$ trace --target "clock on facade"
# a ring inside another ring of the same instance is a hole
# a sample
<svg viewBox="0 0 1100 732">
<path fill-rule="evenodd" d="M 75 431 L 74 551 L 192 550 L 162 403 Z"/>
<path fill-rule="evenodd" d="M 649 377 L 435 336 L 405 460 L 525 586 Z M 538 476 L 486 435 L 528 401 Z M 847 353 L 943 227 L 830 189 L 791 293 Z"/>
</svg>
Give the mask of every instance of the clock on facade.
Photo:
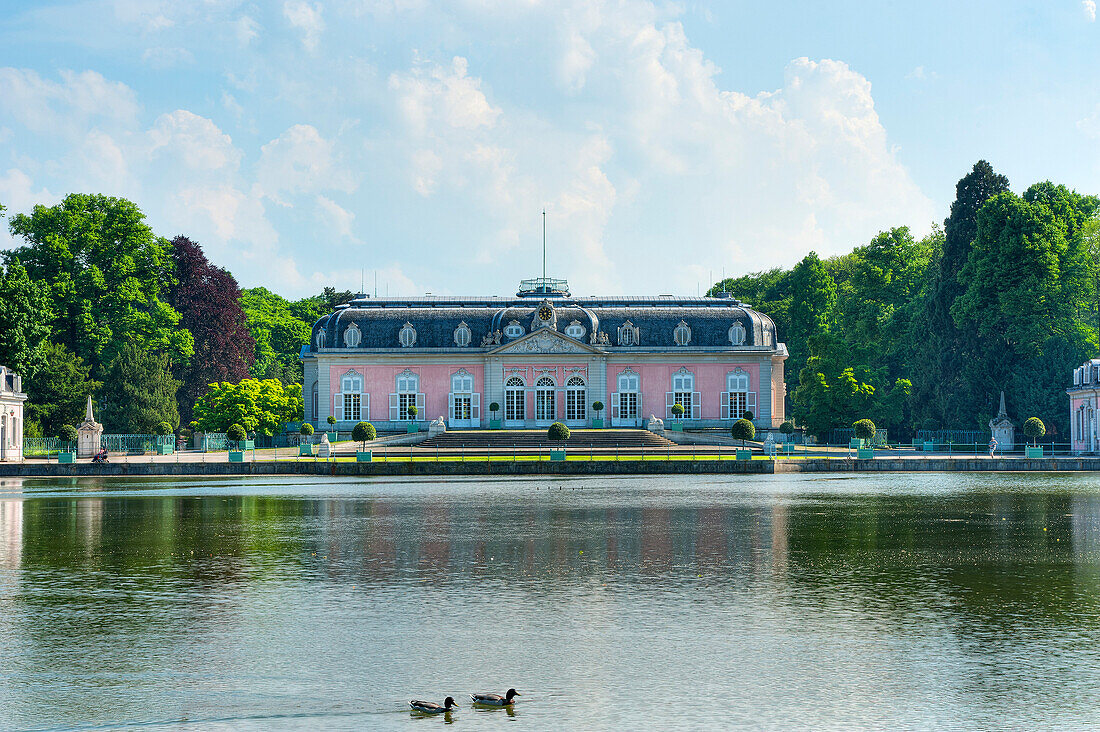
<svg viewBox="0 0 1100 732">
<path fill-rule="evenodd" d="M 548 322 L 552 319 L 553 315 L 553 311 L 551 307 L 547 305 L 542 305 L 538 310 L 538 318 L 544 322 Z"/>
</svg>

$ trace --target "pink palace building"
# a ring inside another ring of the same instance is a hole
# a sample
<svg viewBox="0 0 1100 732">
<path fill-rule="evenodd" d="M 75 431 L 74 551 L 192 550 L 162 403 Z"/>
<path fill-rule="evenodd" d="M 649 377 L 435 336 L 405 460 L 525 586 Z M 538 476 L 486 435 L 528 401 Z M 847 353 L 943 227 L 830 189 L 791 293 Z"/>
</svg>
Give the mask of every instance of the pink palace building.
<svg viewBox="0 0 1100 732">
<path fill-rule="evenodd" d="M 316 321 L 309 346 L 303 346 L 305 420 L 317 425 L 333 414 L 340 430 L 348 430 L 358 421 L 370 421 L 381 431 L 405 430 L 410 420 L 426 422 L 442 416 L 449 429 L 499 427 L 510 429 L 543 427 L 559 420 L 571 426 L 641 427 L 651 414 L 669 420 L 673 404 L 682 404 L 687 427 L 727 427 L 750 410 L 759 429 L 777 428 L 784 419 L 784 362 L 788 354 L 770 318 L 729 297 L 572 297 L 564 280 L 541 278 L 523 281 L 515 298 L 483 297 L 357 298 Z M 606 406 L 601 413 L 592 408 L 596 401 Z M 415 418 L 408 415 L 410 404 L 418 408 Z M 491 403 L 499 404 L 499 411 L 490 414 Z"/>
<path fill-rule="evenodd" d="M 1100 359 L 1092 359 L 1073 371 L 1073 385 L 1066 390 L 1070 398 L 1070 422 L 1072 450 L 1083 452 L 1100 452 L 1098 429 L 1098 414 L 1100 410 Z"/>
</svg>

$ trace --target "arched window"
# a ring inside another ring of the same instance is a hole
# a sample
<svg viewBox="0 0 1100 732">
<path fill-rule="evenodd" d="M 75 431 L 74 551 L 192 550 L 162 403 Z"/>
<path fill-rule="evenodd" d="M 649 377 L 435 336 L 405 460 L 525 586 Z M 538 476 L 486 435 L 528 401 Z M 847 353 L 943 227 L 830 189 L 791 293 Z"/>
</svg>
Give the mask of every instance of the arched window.
<svg viewBox="0 0 1100 732">
<path fill-rule="evenodd" d="M 670 418 L 674 416 L 671 411 L 673 405 L 680 404 L 683 408 L 683 417 L 692 419 L 698 418 L 699 404 L 694 391 L 694 374 L 685 368 L 681 368 L 671 376 L 671 392 L 666 394 L 666 416 Z"/>
<path fill-rule="evenodd" d="M 360 329 L 356 324 L 353 323 L 345 329 L 344 336 L 344 342 L 346 347 L 351 348 L 356 348 L 361 344 L 362 336 Z"/>
<path fill-rule="evenodd" d="M 421 420 L 425 418 L 423 412 L 424 396 L 419 390 L 419 376 L 408 368 L 396 376 L 396 392 L 390 395 L 390 421 L 402 421 Z M 416 406 L 419 411 L 415 417 L 409 414 L 407 409 L 411 406 Z"/>
<path fill-rule="evenodd" d="M 399 333 L 399 342 L 402 347 L 408 348 L 414 346 L 417 339 L 417 334 L 415 328 L 408 322 L 406 322 L 401 329 Z"/>
<path fill-rule="evenodd" d="M 586 418 L 587 391 L 585 382 L 583 378 L 575 375 L 569 378 L 566 384 L 566 420 L 572 422 L 583 422 Z"/>
<path fill-rule="evenodd" d="M 639 344 L 640 340 L 640 333 L 639 328 L 635 326 L 628 319 L 618 330 L 618 345 L 623 346 L 634 346 Z"/>
<path fill-rule="evenodd" d="M 509 338 L 518 338 L 524 334 L 524 328 L 518 321 L 512 320 L 504 329 L 504 335 Z"/>
<path fill-rule="evenodd" d="M 460 322 L 454 332 L 454 341 L 458 347 L 465 347 L 469 345 L 472 339 L 472 334 L 470 329 L 465 322 Z"/>
<path fill-rule="evenodd" d="M 317 350 L 325 348 L 326 336 L 324 329 L 318 330 L 315 340 Z"/>
<path fill-rule="evenodd" d="M 334 415 L 339 420 L 353 421 L 357 422 L 365 418 L 368 413 L 364 408 L 369 397 L 363 391 L 363 376 L 355 371 L 348 371 L 341 378 L 340 391 L 336 396 L 334 406 Z"/>
<path fill-rule="evenodd" d="M 546 422 L 556 420 L 555 399 L 555 383 L 553 379 L 547 376 L 542 376 L 536 382 L 536 421 L 542 421 Z"/>
<path fill-rule="evenodd" d="M 731 325 L 728 334 L 729 340 L 732 345 L 737 346 L 744 345 L 746 338 L 746 331 L 743 325 L 738 320 Z"/>
<path fill-rule="evenodd" d="M 677 346 L 685 346 L 689 344 L 692 336 L 691 329 L 686 323 L 685 321 L 681 320 L 674 330 L 673 338 L 674 342 Z"/>
<path fill-rule="evenodd" d="M 756 407 L 756 393 L 750 391 L 750 375 L 741 368 L 727 374 L 727 392 L 722 395 L 722 418 L 726 419 L 737 420 L 742 418 L 748 410 L 754 411 Z"/>
<path fill-rule="evenodd" d="M 504 420 L 511 422 L 523 421 L 525 418 L 525 385 L 523 379 L 517 376 L 512 376 L 507 381 L 505 387 L 505 409 Z"/>
<path fill-rule="evenodd" d="M 582 341 L 586 333 L 585 327 L 577 320 L 573 320 L 565 329 L 565 334 L 570 337 Z"/>
</svg>

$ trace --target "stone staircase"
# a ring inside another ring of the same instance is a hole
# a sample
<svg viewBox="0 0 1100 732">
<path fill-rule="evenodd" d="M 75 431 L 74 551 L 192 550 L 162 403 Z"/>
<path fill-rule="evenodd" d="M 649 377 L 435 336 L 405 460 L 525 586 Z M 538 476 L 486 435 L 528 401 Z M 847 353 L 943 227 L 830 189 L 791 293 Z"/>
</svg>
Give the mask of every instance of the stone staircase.
<svg viewBox="0 0 1100 732">
<path fill-rule="evenodd" d="M 674 446 L 673 442 L 642 429 L 573 429 L 569 440 L 564 443 L 554 443 L 547 439 L 546 429 L 533 430 L 455 430 L 440 434 L 419 443 L 415 448 L 461 449 L 474 449 L 490 447 L 544 448 L 553 447 L 584 448 L 662 448 Z"/>
</svg>

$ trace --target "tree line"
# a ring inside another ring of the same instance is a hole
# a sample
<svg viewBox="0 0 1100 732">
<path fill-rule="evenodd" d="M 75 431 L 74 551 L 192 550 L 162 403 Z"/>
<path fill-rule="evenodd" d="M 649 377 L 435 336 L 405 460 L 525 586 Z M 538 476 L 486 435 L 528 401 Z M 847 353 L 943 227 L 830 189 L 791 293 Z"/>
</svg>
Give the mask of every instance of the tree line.
<svg viewBox="0 0 1100 732">
<path fill-rule="evenodd" d="M 1069 418 L 1065 387 L 1074 367 L 1097 354 L 1100 281 L 1100 199 L 1048 182 L 1035 183 L 1020 196 L 1010 191 L 1008 178 L 995 172 L 987 161 L 979 161 L 956 185 L 956 197 L 943 225 L 918 241 L 906 226 L 888 230 L 845 255 L 822 259 L 812 252 L 791 269 L 774 269 L 716 282 L 710 293 L 726 291 L 772 317 L 789 351 L 786 371 L 790 414 L 810 433 L 818 435 L 865 417 L 890 430 L 891 438 L 908 439 L 919 429 L 985 430 L 998 408 L 1000 391 L 1005 391 L 1010 416 L 1020 425 L 1027 416 L 1040 416 L 1056 440 L 1068 440 Z"/>
<path fill-rule="evenodd" d="M 286 412 L 301 413 L 301 366 L 297 358 L 301 343 L 307 342 L 316 319 L 353 295 L 327 288 L 319 295 L 291 302 L 263 288 L 241 289 L 231 273 L 210 263 L 199 244 L 182 235 L 169 240 L 155 234 L 134 202 L 102 195 L 71 194 L 56 206 L 36 206 L 31 213 L 10 216 L 9 230 L 23 245 L 3 253 L 0 262 L 0 362 L 23 374 L 28 397 L 25 436 L 54 436 L 82 419 L 87 395 L 92 394 L 98 403 L 97 416 L 109 432 L 152 434 L 161 421 L 178 428 L 193 421 L 195 404 L 215 384 L 263 379 L 262 394 L 287 387 L 279 398 Z"/>
</svg>

